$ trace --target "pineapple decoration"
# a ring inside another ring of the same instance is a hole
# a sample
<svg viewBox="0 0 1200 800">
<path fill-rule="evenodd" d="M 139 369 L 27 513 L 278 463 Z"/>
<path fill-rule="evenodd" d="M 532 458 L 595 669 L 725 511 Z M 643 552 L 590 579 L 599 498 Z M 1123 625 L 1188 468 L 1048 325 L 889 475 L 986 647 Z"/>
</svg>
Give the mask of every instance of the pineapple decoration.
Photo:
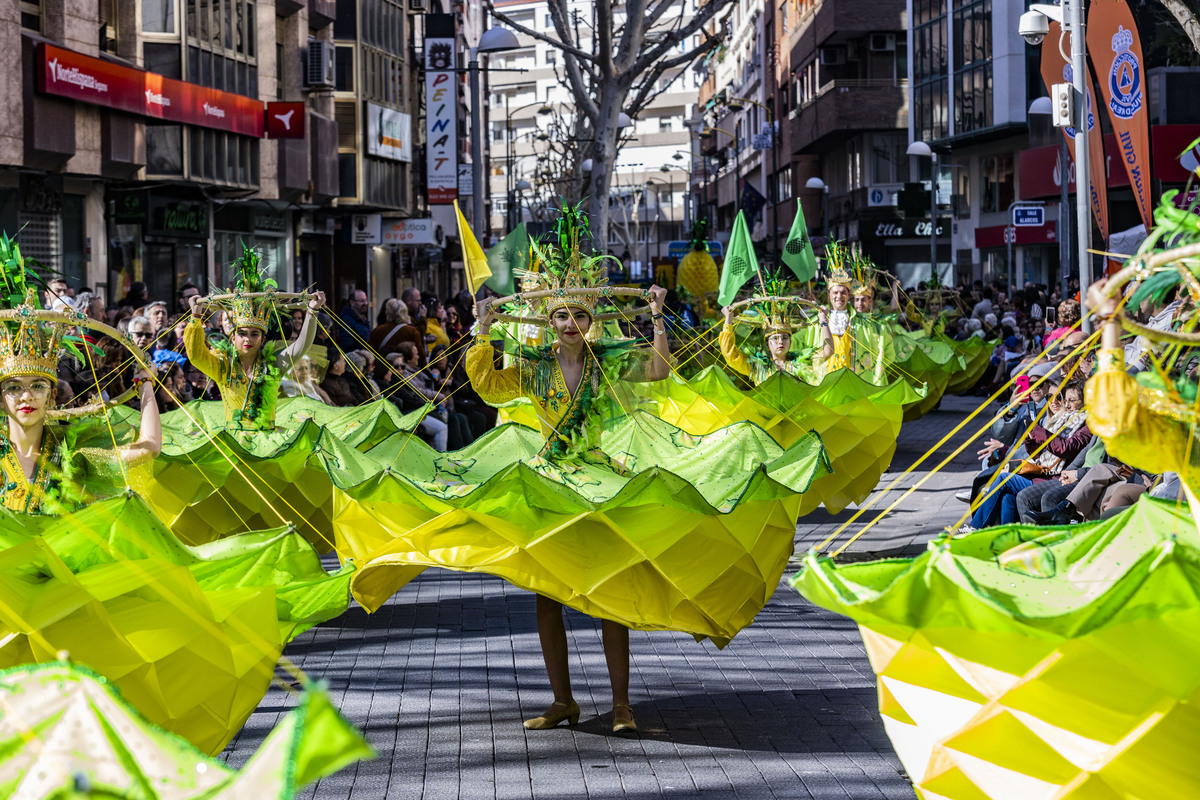
<svg viewBox="0 0 1200 800">
<path fill-rule="evenodd" d="M 677 275 L 677 284 L 690 294 L 699 298 L 699 312 L 702 317 L 707 315 L 707 297 L 708 293 L 717 291 L 719 286 L 719 274 L 717 266 L 707 250 L 707 237 L 708 219 L 700 219 L 692 227 L 689 252 L 681 259 Z"/>
</svg>

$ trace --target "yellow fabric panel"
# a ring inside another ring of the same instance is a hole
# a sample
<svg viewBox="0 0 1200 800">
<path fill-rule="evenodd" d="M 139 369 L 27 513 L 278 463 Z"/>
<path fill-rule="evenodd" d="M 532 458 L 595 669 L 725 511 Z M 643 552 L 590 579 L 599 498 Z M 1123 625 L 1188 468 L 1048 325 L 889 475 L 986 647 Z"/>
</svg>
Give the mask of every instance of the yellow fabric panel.
<svg viewBox="0 0 1200 800">
<path fill-rule="evenodd" d="M 737 347 L 734 326 L 724 325 L 719 336 L 719 347 L 727 365 L 742 375 L 749 376 L 751 372 L 749 360 L 743 352 Z"/>
</svg>

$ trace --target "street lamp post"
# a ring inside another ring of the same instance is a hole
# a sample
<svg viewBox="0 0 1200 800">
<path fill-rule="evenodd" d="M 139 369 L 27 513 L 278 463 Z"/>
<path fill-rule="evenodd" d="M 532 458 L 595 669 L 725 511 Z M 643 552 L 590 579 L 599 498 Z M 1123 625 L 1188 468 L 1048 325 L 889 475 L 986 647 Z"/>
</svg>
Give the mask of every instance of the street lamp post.
<svg viewBox="0 0 1200 800">
<path fill-rule="evenodd" d="M 937 153 L 930 148 L 925 142 L 918 141 L 910 144 L 906 151 L 907 155 L 927 157 L 931 158 L 931 185 L 930 190 L 931 203 L 930 240 L 931 256 L 930 279 L 935 286 L 938 282 L 937 257 L 937 198 L 938 164 Z"/>
<path fill-rule="evenodd" d="M 479 77 L 480 68 L 478 59 L 479 53 L 492 53 L 513 50 L 519 48 L 519 42 L 515 34 L 505 28 L 492 28 L 482 34 L 478 44 L 469 50 L 469 74 L 472 112 L 471 140 L 472 150 L 472 175 L 473 189 L 472 206 L 473 224 L 479 232 L 487 232 L 490 228 L 490 224 L 485 226 L 483 222 L 483 179 L 484 173 L 482 157 L 480 84 Z"/>
<path fill-rule="evenodd" d="M 1087 84 L 1090 74 L 1087 66 L 1085 16 L 1083 0 L 1061 0 L 1061 5 L 1032 4 L 1019 20 L 1018 33 L 1032 46 L 1040 45 L 1048 32 L 1050 18 L 1060 23 L 1063 33 L 1070 36 L 1070 58 L 1072 74 L 1071 94 L 1074 101 L 1074 118 L 1069 122 L 1074 127 L 1076 194 L 1076 238 L 1079 255 L 1078 268 L 1082 317 L 1081 327 L 1086 332 L 1091 333 L 1091 316 L 1087 315 L 1082 303 L 1091 280 L 1090 246 L 1091 240 L 1090 198 L 1091 190 L 1088 131 Z"/>
</svg>

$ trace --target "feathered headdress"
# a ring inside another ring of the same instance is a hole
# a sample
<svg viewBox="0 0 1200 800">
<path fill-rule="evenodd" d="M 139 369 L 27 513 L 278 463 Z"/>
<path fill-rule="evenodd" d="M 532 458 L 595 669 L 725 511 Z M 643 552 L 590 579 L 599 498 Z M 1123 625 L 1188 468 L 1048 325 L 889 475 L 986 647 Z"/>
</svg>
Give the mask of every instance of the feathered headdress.
<svg viewBox="0 0 1200 800">
<path fill-rule="evenodd" d="M 854 296 L 873 295 L 877 288 L 876 269 L 869 258 L 860 254 L 854 254 L 850 259 L 849 270 L 852 276 L 850 287 Z"/>
<path fill-rule="evenodd" d="M 559 308 L 580 308 L 595 317 L 599 293 L 572 293 L 572 289 L 600 289 L 607 284 L 607 256 L 602 254 L 587 256 L 581 252 L 581 242 L 590 235 L 587 217 L 580 207 L 563 203 L 560 214 L 546 240 L 539 243 L 531 242 L 531 255 L 530 268 L 521 276 L 523 292 L 535 285 L 538 289 L 553 291 L 555 295 L 543 301 L 543 314 L 548 319 Z"/>
<path fill-rule="evenodd" d="M 749 309 L 754 315 L 753 322 L 763 328 L 763 337 L 768 337 L 774 333 L 791 333 L 803 324 L 801 310 L 801 297 L 791 298 L 786 294 L 791 290 L 781 268 L 773 273 L 769 273 L 762 283 L 762 299 L 750 303 Z"/>
<path fill-rule="evenodd" d="M 829 273 L 827 282 L 832 285 L 840 285 L 850 288 L 854 282 L 854 276 L 850 267 L 850 253 L 847 248 L 835 242 L 826 245 L 825 251 L 826 267 Z"/>
<path fill-rule="evenodd" d="M 243 254 L 234 264 L 234 285 L 231 292 L 234 296 L 229 305 L 230 324 L 233 329 L 246 327 L 259 329 L 265 333 L 269 328 L 275 308 L 275 299 L 270 296 L 277 288 L 277 283 L 266 274 L 261 264 L 261 258 L 257 250 L 242 244 Z M 268 293 L 265 297 L 247 298 L 244 294 Z"/>
<path fill-rule="evenodd" d="M 40 309 L 35 288 L 27 282 L 29 277 L 37 278 L 27 267 L 16 242 L 10 239 L 6 233 L 0 233 L 0 306 L 6 311 L 14 312 L 16 318 L 7 320 L 0 324 L 0 379 L 21 376 L 34 376 L 43 377 L 53 382 L 57 380 L 57 366 L 60 349 L 64 349 L 82 360 L 85 356 L 80 348 L 83 343 L 79 337 L 66 335 L 70 323 L 32 319 L 32 313 Z M 83 316 L 64 308 L 63 312 L 69 316 Z"/>
</svg>

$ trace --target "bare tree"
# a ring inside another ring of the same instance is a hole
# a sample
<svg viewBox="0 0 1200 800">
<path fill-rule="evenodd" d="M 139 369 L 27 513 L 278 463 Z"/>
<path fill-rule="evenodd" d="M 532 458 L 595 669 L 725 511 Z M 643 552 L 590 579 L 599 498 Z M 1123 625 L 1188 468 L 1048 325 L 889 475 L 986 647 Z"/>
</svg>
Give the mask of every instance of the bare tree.
<svg viewBox="0 0 1200 800">
<path fill-rule="evenodd" d="M 589 208 L 594 246 L 606 250 L 610 212 L 608 200 L 620 133 L 618 121 L 622 111 L 632 119 L 664 88 L 660 81 L 666 73 L 669 82 L 677 78 L 689 64 L 719 46 L 725 40 L 727 15 L 718 21 L 717 14 L 733 5 L 733 0 L 703 0 L 690 19 L 681 13 L 684 0 L 629 0 L 625 4 L 608 0 L 595 0 L 590 21 L 585 26 L 569 7 L 571 0 L 547 0 L 546 5 L 554 26 L 554 36 L 522 25 L 494 7 L 492 0 L 486 0 L 490 14 L 509 27 L 552 46 L 563 54 L 563 69 L 576 105 L 578 141 L 589 143 L 592 162 Z M 694 45 L 688 46 L 694 36 L 700 37 Z"/>
<path fill-rule="evenodd" d="M 1200 53 L 1200 20 L 1195 9 L 1194 0 L 1189 8 L 1188 0 L 1160 0 L 1162 4 L 1171 14 L 1176 19 L 1197 52 Z"/>
</svg>

